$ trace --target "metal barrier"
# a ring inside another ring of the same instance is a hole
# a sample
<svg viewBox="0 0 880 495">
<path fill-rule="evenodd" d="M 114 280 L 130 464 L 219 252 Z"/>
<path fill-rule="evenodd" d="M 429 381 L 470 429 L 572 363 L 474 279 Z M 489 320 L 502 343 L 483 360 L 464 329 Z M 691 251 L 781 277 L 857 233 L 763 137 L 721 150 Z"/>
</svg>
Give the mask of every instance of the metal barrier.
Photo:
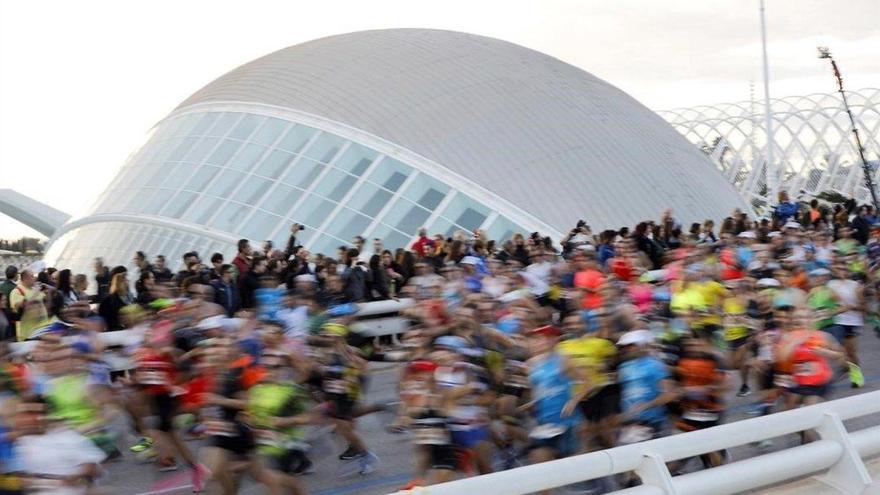
<svg viewBox="0 0 880 495">
<path fill-rule="evenodd" d="M 845 494 L 880 494 L 880 483 L 873 483 L 862 459 L 880 455 L 880 425 L 848 433 L 842 421 L 880 412 L 880 391 L 877 391 L 775 414 L 606 450 L 401 492 L 396 494 L 445 495 L 495 494 L 521 495 L 633 471 L 641 478 L 643 485 L 614 492 L 619 495 L 727 495 L 768 486 L 824 471 L 821 480 Z M 672 476 L 665 463 L 793 433 L 815 429 L 821 439 L 807 444 L 688 474 Z"/>
</svg>

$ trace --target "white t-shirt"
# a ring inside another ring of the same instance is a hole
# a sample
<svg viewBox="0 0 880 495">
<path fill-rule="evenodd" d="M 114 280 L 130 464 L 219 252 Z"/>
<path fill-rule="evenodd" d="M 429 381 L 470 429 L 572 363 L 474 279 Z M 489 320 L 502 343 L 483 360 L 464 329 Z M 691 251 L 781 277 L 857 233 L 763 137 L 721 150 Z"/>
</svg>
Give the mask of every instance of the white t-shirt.
<svg viewBox="0 0 880 495">
<path fill-rule="evenodd" d="M 860 284 L 853 280 L 835 279 L 828 282 L 828 286 L 834 293 L 840 302 L 845 305 L 858 305 L 858 299 L 857 294 Z M 856 326 L 858 327 L 864 325 L 864 320 L 862 312 L 857 310 L 850 310 L 834 316 L 834 323 L 839 325 Z"/>
<path fill-rule="evenodd" d="M 88 439 L 72 430 L 65 428 L 49 430 L 44 435 L 27 435 L 20 438 L 16 441 L 15 451 L 21 470 L 26 473 L 56 476 L 68 476 L 76 474 L 80 471 L 83 465 L 100 463 L 106 458 L 105 454 Z M 41 490 L 30 493 L 58 495 L 85 495 L 87 491 L 85 485 L 57 487 L 50 490 Z"/>
</svg>

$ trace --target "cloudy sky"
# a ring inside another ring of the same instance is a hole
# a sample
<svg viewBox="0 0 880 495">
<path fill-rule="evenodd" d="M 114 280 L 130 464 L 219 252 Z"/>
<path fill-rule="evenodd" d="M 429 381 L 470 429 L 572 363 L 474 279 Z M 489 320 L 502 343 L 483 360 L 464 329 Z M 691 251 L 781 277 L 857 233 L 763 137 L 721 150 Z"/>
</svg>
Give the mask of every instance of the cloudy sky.
<svg viewBox="0 0 880 495">
<path fill-rule="evenodd" d="M 464 31 L 514 42 L 555 56 L 613 83 L 651 108 L 660 109 L 749 99 L 750 82 L 761 95 L 759 0 L 526 0 L 419 0 L 226 1 L 216 0 L 90 1 L 6 0 L 0 2 L 0 188 L 13 188 L 74 215 L 104 188 L 129 152 L 139 144 L 148 130 L 187 96 L 221 74 L 271 51 L 315 38 L 357 30 L 400 27 L 427 27 Z M 778 96 L 832 91 L 834 86 L 826 63 L 816 60 L 816 45 L 830 45 L 851 89 L 880 86 L 880 0 L 767 0 L 772 94 Z M 0 238 L 33 233 L 0 215 Z"/>
</svg>

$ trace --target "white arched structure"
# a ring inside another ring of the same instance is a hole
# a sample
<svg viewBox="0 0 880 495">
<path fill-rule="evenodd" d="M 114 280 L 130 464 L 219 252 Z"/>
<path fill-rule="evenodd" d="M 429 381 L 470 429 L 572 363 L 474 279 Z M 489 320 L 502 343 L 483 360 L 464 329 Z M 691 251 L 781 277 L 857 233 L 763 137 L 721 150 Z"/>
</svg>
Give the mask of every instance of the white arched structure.
<svg viewBox="0 0 880 495">
<path fill-rule="evenodd" d="M 704 156 L 657 115 L 609 83 L 552 57 L 503 41 L 463 33 L 416 29 L 396 29 L 353 33 L 325 38 L 286 48 L 239 67 L 197 91 L 154 128 L 146 143 L 131 156 L 88 214 L 63 226 L 52 238 L 47 261 L 83 269 L 93 256 L 104 255 L 109 263 L 126 263 L 136 249 L 177 258 L 184 250 L 197 249 L 204 258 L 216 250 L 229 254 L 236 239 L 271 240 L 281 246 L 293 221 L 307 226 L 297 239 L 313 251 L 329 253 L 358 235 L 383 239 L 387 248 L 403 247 L 423 225 L 435 234 L 484 229 L 492 239 L 504 240 L 514 232 L 540 231 L 557 239 L 583 218 L 596 229 L 629 226 L 671 207 L 680 221 L 719 219 L 746 204 Z"/>
<path fill-rule="evenodd" d="M 865 187 L 861 161 L 852 135 L 851 126 L 839 93 L 784 97 L 771 101 L 774 141 L 774 155 L 781 172 L 781 190 L 787 190 L 792 197 L 806 197 L 826 191 L 833 191 L 849 196 L 854 196 L 861 202 L 870 201 L 870 195 Z M 767 203 L 764 164 L 766 136 L 763 117 L 763 106 L 750 102 L 741 102 L 658 112 L 683 135 L 710 156 L 717 167 L 752 204 L 759 207 Z M 846 93 L 858 127 L 868 160 L 873 163 L 875 185 L 878 179 L 877 163 L 880 158 L 880 89 L 864 89 Z"/>
</svg>

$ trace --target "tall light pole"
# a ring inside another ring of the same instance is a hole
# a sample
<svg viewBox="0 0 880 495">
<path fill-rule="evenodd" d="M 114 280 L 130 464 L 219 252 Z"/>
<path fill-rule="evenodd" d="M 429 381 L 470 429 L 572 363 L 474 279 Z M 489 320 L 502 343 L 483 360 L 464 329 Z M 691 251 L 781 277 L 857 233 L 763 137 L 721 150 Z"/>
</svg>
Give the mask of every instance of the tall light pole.
<svg viewBox="0 0 880 495">
<path fill-rule="evenodd" d="M 766 139 L 765 154 L 765 178 L 768 194 L 768 204 L 772 206 L 776 204 L 778 195 L 779 183 L 779 179 L 774 162 L 773 141 L 772 119 L 769 88 L 769 68 L 767 52 L 767 41 L 764 0 L 760 0 L 760 18 L 763 59 L 763 73 Z"/>
<path fill-rule="evenodd" d="M 820 59 L 829 59 L 832 69 L 838 85 L 838 90 L 841 95 L 843 103 L 851 124 L 851 128 L 862 163 L 865 185 L 870 193 L 875 212 L 880 211 L 880 206 L 874 184 L 871 169 L 865 156 L 865 151 L 861 141 L 858 129 L 852 113 L 850 109 L 843 85 L 843 79 L 835 60 L 834 60 L 828 47 L 817 47 Z"/>
</svg>

